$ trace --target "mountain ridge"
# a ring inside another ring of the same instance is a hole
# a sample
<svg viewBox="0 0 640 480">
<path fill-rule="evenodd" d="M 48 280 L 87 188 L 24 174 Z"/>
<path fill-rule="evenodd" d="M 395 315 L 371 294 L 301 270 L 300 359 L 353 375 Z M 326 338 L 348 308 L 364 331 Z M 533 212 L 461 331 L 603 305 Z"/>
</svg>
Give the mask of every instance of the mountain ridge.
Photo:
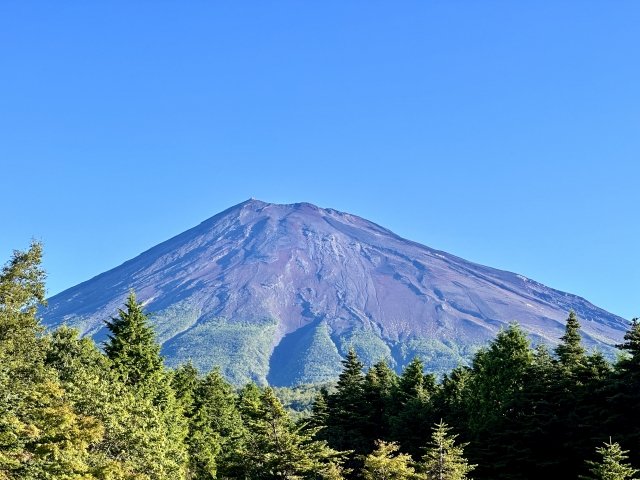
<svg viewBox="0 0 640 480">
<path fill-rule="evenodd" d="M 116 313 L 128 291 L 133 288 L 152 316 L 163 351 L 171 365 L 190 359 L 203 370 L 218 365 L 235 384 L 250 380 L 282 385 L 331 380 L 338 374 L 340 357 L 353 345 L 368 364 L 385 357 L 397 369 L 415 355 L 423 357 L 430 368 L 442 371 L 461 363 L 510 321 L 517 320 L 536 342 L 554 343 L 562 335 L 563 323 L 570 309 L 574 309 L 582 320 L 585 343 L 610 351 L 623 335 L 628 322 L 595 306 L 581 297 L 556 290 L 521 275 L 477 264 L 404 238 L 386 228 L 355 215 L 306 203 L 276 204 L 250 199 L 217 214 L 113 268 L 52 297 L 42 315 L 46 325 L 55 326 L 66 323 L 100 340 L 104 337 L 103 321 Z"/>
</svg>

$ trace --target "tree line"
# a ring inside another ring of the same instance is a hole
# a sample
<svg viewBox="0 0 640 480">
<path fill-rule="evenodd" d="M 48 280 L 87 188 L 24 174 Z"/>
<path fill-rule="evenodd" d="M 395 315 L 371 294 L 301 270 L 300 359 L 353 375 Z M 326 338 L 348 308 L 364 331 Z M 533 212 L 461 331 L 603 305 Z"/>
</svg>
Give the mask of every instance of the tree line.
<svg viewBox="0 0 640 480">
<path fill-rule="evenodd" d="M 132 292 L 123 306 L 106 324 L 109 334 L 102 348 L 66 326 L 47 333 L 37 319 L 37 308 L 45 302 L 44 272 L 41 267 L 42 246 L 34 242 L 27 251 L 16 251 L 0 273 L 0 479 L 126 480 L 236 479 L 241 480 L 301 479 L 430 480 L 577 478 L 616 480 L 634 478 L 640 455 L 640 323 L 634 319 L 620 346 L 620 357 L 613 364 L 597 352 L 586 352 L 581 343 L 578 318 L 570 312 L 564 335 L 555 349 L 532 345 L 516 323 L 499 333 L 489 345 L 477 352 L 469 366 L 460 366 L 440 378 L 425 372 L 421 360 L 416 358 L 398 374 L 382 361 L 366 369 L 353 349 L 347 354 L 336 386 L 321 389 L 308 416 L 294 421 L 271 389 L 250 384 L 237 390 L 215 369 L 203 375 L 189 363 L 172 370 L 166 368 L 148 318 Z"/>
</svg>

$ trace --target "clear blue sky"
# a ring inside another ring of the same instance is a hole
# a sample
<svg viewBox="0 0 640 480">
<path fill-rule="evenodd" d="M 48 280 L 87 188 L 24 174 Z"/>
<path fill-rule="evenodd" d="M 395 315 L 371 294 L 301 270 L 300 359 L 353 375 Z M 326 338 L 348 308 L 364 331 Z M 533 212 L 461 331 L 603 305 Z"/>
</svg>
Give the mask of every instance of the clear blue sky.
<svg viewBox="0 0 640 480">
<path fill-rule="evenodd" d="M 148 248 L 249 197 L 277 203 L 310 202 L 364 216 L 409 238 L 483 264 L 518 272 L 553 287 L 581 295 L 602 307 L 627 318 L 640 315 L 640 1 L 349 1 L 297 2 L 42 1 L 6 0 L 0 3 L 0 258 L 5 262 L 13 248 L 25 248 L 33 236 L 45 242 L 50 295 L 117 265 Z"/>
</svg>

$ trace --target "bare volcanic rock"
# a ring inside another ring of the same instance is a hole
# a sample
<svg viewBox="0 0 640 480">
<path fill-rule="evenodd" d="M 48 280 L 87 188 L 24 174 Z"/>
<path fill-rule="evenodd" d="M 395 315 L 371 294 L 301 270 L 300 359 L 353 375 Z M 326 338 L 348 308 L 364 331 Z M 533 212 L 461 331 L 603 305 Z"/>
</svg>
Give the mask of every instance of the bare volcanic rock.
<svg viewBox="0 0 640 480">
<path fill-rule="evenodd" d="M 482 266 L 401 238 L 388 230 L 359 217 L 305 203 L 281 206 L 250 199 L 217 215 L 113 269 L 52 297 L 42 315 L 47 326 L 68 324 L 101 341 L 105 335 L 103 322 L 118 311 L 130 289 L 134 289 L 151 315 L 168 364 L 174 365 L 190 360 L 203 371 L 217 365 L 237 385 L 250 380 L 282 385 L 333 380 L 340 371 L 340 358 L 352 345 L 367 364 L 385 358 L 398 369 L 419 354 L 431 370 L 442 371 L 457 366 L 510 322 L 518 321 L 535 342 L 555 343 L 562 334 L 569 309 L 574 309 L 582 322 L 584 343 L 609 352 L 621 338 L 628 322 L 597 307 L 582 298 L 546 287 L 521 275 Z"/>
</svg>

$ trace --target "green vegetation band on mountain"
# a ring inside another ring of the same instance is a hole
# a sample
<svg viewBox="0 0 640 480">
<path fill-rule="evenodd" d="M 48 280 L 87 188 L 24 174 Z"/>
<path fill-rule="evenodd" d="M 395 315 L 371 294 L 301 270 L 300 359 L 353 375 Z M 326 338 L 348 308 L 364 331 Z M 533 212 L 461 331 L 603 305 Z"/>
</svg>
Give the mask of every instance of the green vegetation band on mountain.
<svg viewBox="0 0 640 480">
<path fill-rule="evenodd" d="M 640 461 L 640 322 L 633 320 L 621 346 L 621 358 L 612 365 L 599 352 L 587 353 L 581 342 L 578 317 L 571 311 L 559 346 L 552 352 L 542 347 L 534 348 L 516 323 L 500 332 L 490 344 L 476 353 L 470 367 L 458 367 L 439 379 L 425 371 L 421 359 L 412 360 L 399 376 L 382 361 L 366 370 L 353 349 L 343 361 L 342 372 L 335 387 L 302 389 L 295 418 L 287 412 L 279 398 L 295 405 L 295 390 L 261 388 L 251 383 L 238 392 L 217 369 L 201 374 L 189 363 L 172 370 L 166 368 L 153 330 L 133 292 L 121 310 L 107 324 L 110 335 L 101 351 L 93 341 L 64 326 L 47 334 L 35 315 L 44 298 L 44 273 L 41 268 L 42 246 L 34 242 L 26 252 L 16 251 L 0 273 L 0 480 L 27 479 L 111 480 L 264 479 L 427 479 L 431 480 L 577 478 L 616 480 L 634 478 Z M 300 413 L 310 401 L 310 392 L 316 395 L 307 415 Z"/>
</svg>

